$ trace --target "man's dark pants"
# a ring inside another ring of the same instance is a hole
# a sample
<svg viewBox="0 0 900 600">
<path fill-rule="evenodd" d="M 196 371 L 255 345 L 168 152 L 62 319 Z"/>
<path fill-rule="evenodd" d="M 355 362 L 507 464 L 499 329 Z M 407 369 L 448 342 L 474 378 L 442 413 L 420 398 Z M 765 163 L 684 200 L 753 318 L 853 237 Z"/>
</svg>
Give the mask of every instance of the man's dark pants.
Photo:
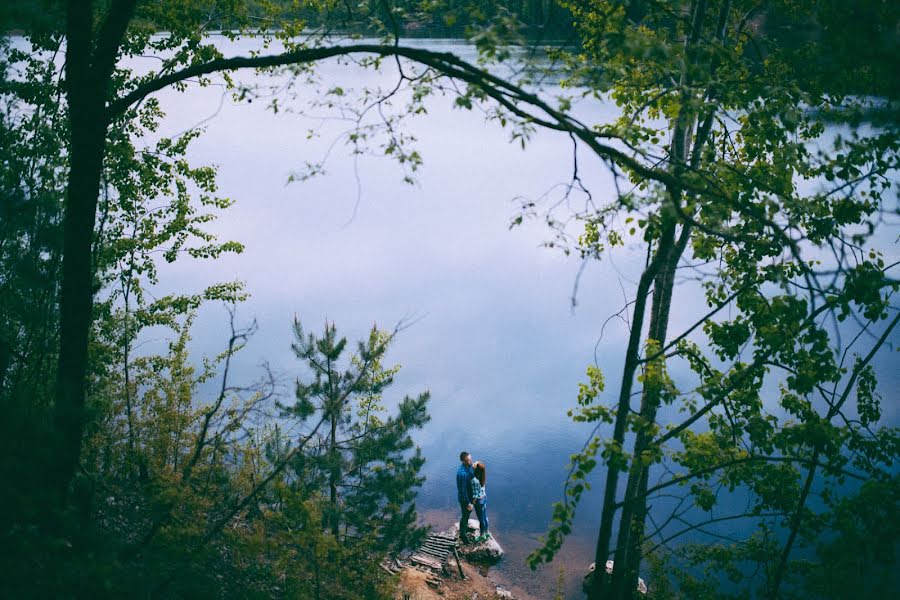
<svg viewBox="0 0 900 600">
<path fill-rule="evenodd" d="M 460 540 L 463 540 L 469 537 L 468 532 L 468 519 L 471 514 L 471 510 L 469 509 L 467 504 L 460 503 L 461 513 L 461 517 L 459 525 L 459 532 Z"/>
</svg>

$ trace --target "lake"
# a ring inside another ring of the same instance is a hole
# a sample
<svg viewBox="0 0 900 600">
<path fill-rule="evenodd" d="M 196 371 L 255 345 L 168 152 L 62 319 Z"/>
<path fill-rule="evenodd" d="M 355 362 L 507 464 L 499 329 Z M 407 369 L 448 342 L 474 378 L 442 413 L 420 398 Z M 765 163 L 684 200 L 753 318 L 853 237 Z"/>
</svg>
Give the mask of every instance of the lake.
<svg viewBox="0 0 900 600">
<path fill-rule="evenodd" d="M 296 112 L 312 98 L 315 85 L 296 88 L 297 99 L 279 95 L 279 113 L 274 115 L 265 101 L 235 104 L 220 86 L 193 87 L 185 94 L 168 91 L 158 95 L 168 116 L 160 132 L 167 137 L 202 122 L 206 132 L 193 146 L 192 160 L 219 166 L 220 193 L 237 201 L 212 228 L 223 238 L 243 242 L 246 252 L 209 262 L 185 260 L 161 269 L 161 288 L 169 292 L 198 290 L 205 284 L 235 279 L 244 281 L 252 298 L 239 307 L 238 319 L 258 321 L 259 330 L 239 359 L 238 375 L 251 380 L 264 360 L 287 382 L 302 370 L 290 351 L 292 318 L 296 315 L 313 332 L 330 320 L 351 340 L 363 338 L 373 323 L 389 329 L 404 319 L 409 325 L 398 335 L 387 363 L 403 365 L 386 400 L 430 389 L 432 422 L 416 436 L 428 461 L 418 506 L 424 520 L 442 529 L 458 519 L 454 476 L 461 449 L 488 463 L 489 513 L 495 535 L 509 555 L 491 572 L 511 589 L 540 598 L 552 597 L 560 567 L 565 567 L 566 597 L 577 597 L 582 575 L 592 559 L 599 514 L 599 489 L 585 495 L 574 531 L 556 563 L 532 575 L 523 561 L 548 523 L 552 502 L 560 499 L 568 456 L 579 449 L 591 430 L 567 419 L 586 367 L 597 360 L 607 379 L 607 395 L 617 390 L 628 329 L 622 320 L 605 321 L 630 299 L 644 258 L 642 248 L 629 244 L 583 269 L 573 307 L 572 298 L 581 262 L 542 245 L 554 235 L 540 220 L 509 229 L 522 199 L 559 199 L 572 171 L 573 146 L 565 135 L 537 132 L 523 151 L 496 122 L 486 123 L 482 113 L 454 108 L 451 95 L 429 98 L 428 113 L 400 126 L 414 137 L 424 161 L 413 186 L 403 182 L 404 171 L 387 156 L 354 155 L 341 138 L 352 126 L 336 108 L 316 107 L 303 115 Z M 329 60 L 315 69 L 322 89 L 390 88 L 396 82 L 396 68 L 388 63 L 380 73 Z M 227 342 L 227 313 L 216 305 L 198 315 L 193 350 L 212 356 Z M 707 310 L 698 289 L 686 286 L 678 290 L 669 331 L 678 333 Z M 595 198 L 613 197 L 607 168 L 582 149 L 578 171 Z M 474 58 L 473 48 L 452 40 L 410 40 L 406 43 Z M 323 176 L 288 184 L 290 175 L 328 155 Z M 577 112 L 598 121 L 616 112 L 612 106 L 591 102 L 576 106 Z M 229 54 L 247 53 L 254 41 L 226 45 Z M 239 81 L 273 83 L 243 72 Z M 896 405 L 885 408 L 889 420 L 896 422 Z M 891 369 L 887 384 L 897 384 L 897 374 Z"/>
</svg>

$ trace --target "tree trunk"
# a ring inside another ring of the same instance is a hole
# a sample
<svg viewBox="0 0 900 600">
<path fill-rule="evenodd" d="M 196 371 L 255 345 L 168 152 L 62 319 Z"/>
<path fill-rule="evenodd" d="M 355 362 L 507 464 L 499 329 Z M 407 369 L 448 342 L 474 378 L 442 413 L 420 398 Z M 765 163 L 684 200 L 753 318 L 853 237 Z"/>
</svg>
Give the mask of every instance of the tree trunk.
<svg viewBox="0 0 900 600">
<path fill-rule="evenodd" d="M 634 453 L 627 483 L 616 547 L 614 572 L 612 580 L 613 598 L 631 598 L 637 585 L 640 556 L 646 513 L 646 499 L 632 500 L 642 489 L 646 490 L 649 468 L 643 461 L 643 453 L 649 450 L 653 437 L 651 426 L 655 421 L 662 394 L 662 386 L 659 380 L 649 379 L 643 390 L 640 413 L 642 426 L 638 430 L 634 447 Z M 691 226 L 685 224 L 676 244 L 670 246 L 663 265 L 655 280 L 648 335 L 648 339 L 656 342 L 651 347 L 660 349 L 665 345 L 676 269 L 690 237 Z"/>
<path fill-rule="evenodd" d="M 69 171 L 64 209 L 62 280 L 60 299 L 60 323 L 59 352 L 51 444 L 48 475 L 61 501 L 66 499 L 69 486 L 80 461 L 84 416 L 89 333 L 92 321 L 93 295 L 92 246 L 108 122 L 106 102 L 120 44 L 134 11 L 136 0 L 113 0 L 94 42 L 92 34 L 94 13 L 91 0 L 68 0 L 66 20 L 66 95 L 70 129 L 69 156 Z"/>
<path fill-rule="evenodd" d="M 340 414 L 339 410 L 334 410 L 331 416 L 330 446 L 330 459 L 329 486 L 331 510 L 330 521 L 330 525 L 331 533 L 337 538 L 339 534 L 338 503 L 337 485 L 339 480 L 340 470 L 338 459 L 337 438 L 337 425 Z"/>
<path fill-rule="evenodd" d="M 67 20 L 66 80 L 70 135 L 70 167 L 65 201 L 62 278 L 60 306 L 60 342 L 55 399 L 53 433 L 54 448 L 50 460 L 51 478 L 61 499 L 65 499 L 69 485 L 79 462 L 83 429 L 88 342 L 92 310 L 92 276 L 91 253 L 97 200 L 99 192 L 106 126 L 103 95 L 98 94 L 90 64 L 92 13 L 90 2 L 69 1 Z"/>
<path fill-rule="evenodd" d="M 632 599 L 637 586 L 647 511 L 646 493 L 649 477 L 649 465 L 644 465 L 642 457 L 645 452 L 651 451 L 652 435 L 650 428 L 655 421 L 662 393 L 661 382 L 650 380 L 643 390 L 640 414 L 642 426 L 636 436 L 632 462 L 623 503 L 611 585 L 614 599 Z M 676 268 L 690 238 L 691 226 L 685 223 L 677 243 L 671 246 L 655 283 L 648 337 L 660 351 L 665 345 Z M 673 128 L 671 152 L 671 169 L 676 178 L 684 173 L 691 146 L 690 142 L 697 118 L 695 110 L 690 107 L 691 94 L 688 90 L 692 81 L 686 68 L 681 75 L 681 106 Z M 692 62 L 692 47 L 697 44 L 702 33 L 707 4 L 706 0 L 693 0 L 691 8 L 692 23 L 691 32 L 685 42 L 685 56 L 687 64 Z M 697 132 L 694 144 L 691 166 L 696 167 L 712 125 L 713 112 L 711 110 Z M 669 186 L 668 192 L 672 205 L 681 205 L 683 193 L 680 188 Z M 721 9 L 717 31 L 724 33 L 724 19 L 730 9 L 730 3 L 726 2 Z"/>
<path fill-rule="evenodd" d="M 535 26 L 543 25 L 544 21 L 544 0 L 529 0 L 529 7 L 528 24 Z"/>
<path fill-rule="evenodd" d="M 639 348 L 650 285 L 662 265 L 663 260 L 673 242 L 675 226 L 674 215 L 667 211 L 663 215 L 663 230 L 656 253 L 650 263 L 641 275 L 636 295 L 632 326 L 627 349 L 614 427 L 613 442 L 621 449 L 623 445 L 630 407 L 631 392 L 639 359 Z M 616 510 L 616 494 L 619 474 L 621 470 L 615 458 L 608 460 L 600 527 L 595 552 L 595 574 L 589 594 L 591 598 L 602 598 L 609 591 L 605 575 L 605 564 L 609 554 L 612 528 Z"/>
<path fill-rule="evenodd" d="M 637 473 L 630 473 L 628 487 L 634 485 L 634 489 L 627 489 L 623 511 L 631 510 L 631 524 L 625 531 L 627 538 L 624 542 L 624 575 L 618 582 L 618 598 L 632 599 L 638 582 L 647 513 L 647 494 L 650 466 L 637 463 Z M 708 108 L 702 122 L 697 121 L 697 131 L 691 147 L 690 137 L 697 115 L 692 111 L 685 110 L 686 103 L 684 98 L 673 138 L 674 174 L 679 175 L 683 172 L 690 153 L 690 169 L 696 169 L 702 161 L 702 154 L 710 135 L 716 111 L 714 107 Z M 668 279 L 664 275 L 657 283 L 655 291 L 661 294 L 658 309 L 655 295 L 652 319 L 658 320 L 656 327 L 651 320 L 651 338 L 657 340 L 661 349 L 665 346 L 669 313 L 671 304 L 675 270 L 689 240 L 691 225 L 686 222 L 671 262 L 667 263 Z M 654 424 L 659 404 L 660 388 L 651 385 L 647 390 L 646 404 L 642 401 L 642 417 L 647 426 Z M 688 46 L 696 44 L 702 31 L 706 2 L 699 2 L 694 8 L 692 34 L 687 42 Z M 731 4 L 729 0 L 720 5 L 716 26 L 716 38 L 724 44 Z M 635 457 L 641 456 L 643 452 L 650 450 L 651 436 L 641 431 L 635 441 Z M 669 188 L 670 195 L 680 203 L 682 191 Z M 720 62 L 715 58 L 710 67 L 711 74 L 717 71 Z M 715 97 L 716 92 L 714 86 L 708 90 L 708 99 Z M 685 72 L 682 79 L 684 89 L 690 80 Z"/>
</svg>

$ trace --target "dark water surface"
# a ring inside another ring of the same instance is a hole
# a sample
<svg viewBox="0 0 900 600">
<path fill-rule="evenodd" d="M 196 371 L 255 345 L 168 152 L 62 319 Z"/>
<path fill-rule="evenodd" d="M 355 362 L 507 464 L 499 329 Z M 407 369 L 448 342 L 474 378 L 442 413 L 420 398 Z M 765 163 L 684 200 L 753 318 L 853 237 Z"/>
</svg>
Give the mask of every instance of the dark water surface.
<svg viewBox="0 0 900 600">
<path fill-rule="evenodd" d="M 592 560 L 599 509 L 599 489 L 586 494 L 576 529 L 556 563 L 532 575 L 523 561 L 548 523 L 551 502 L 560 499 L 568 456 L 579 449 L 591 429 L 570 423 L 565 413 L 573 404 L 586 367 L 598 357 L 610 390 L 616 391 L 627 330 L 622 320 L 611 320 L 600 338 L 604 321 L 624 305 L 623 285 L 630 299 L 644 254 L 631 243 L 584 270 L 574 311 L 571 300 L 579 262 L 540 244 L 553 236 L 540 221 L 509 231 L 519 196 L 558 198 L 572 170 L 572 146 L 568 137 L 538 132 L 525 150 L 508 142 L 508 133 L 476 112 L 452 109 L 452 97 L 437 97 L 428 102 L 428 114 L 402 126 L 416 137 L 425 162 L 413 187 L 402 182 L 403 171 L 385 156 L 354 156 L 340 140 L 330 152 L 325 175 L 303 183 L 286 184 L 289 174 L 327 154 L 335 139 L 352 126 L 334 110 L 312 109 L 313 117 L 283 111 L 304 106 L 314 87 L 301 85 L 297 101 L 283 100 L 277 116 L 260 101 L 237 105 L 219 87 L 193 88 L 186 94 L 167 92 L 159 96 L 168 116 L 160 133 L 171 136 L 205 119 L 206 133 L 194 145 L 193 160 L 219 165 L 221 193 L 237 200 L 214 227 L 221 237 L 245 243 L 246 252 L 207 263 L 186 260 L 163 269 L 161 289 L 171 293 L 234 278 L 245 281 L 252 298 L 240 307 L 239 317 L 258 320 L 259 330 L 240 360 L 240 374 L 251 379 L 264 359 L 287 381 L 301 368 L 290 352 L 292 318 L 296 315 L 315 331 L 328 319 L 351 339 L 362 338 L 373 323 L 388 329 L 405 317 L 413 323 L 399 335 L 388 361 L 404 365 L 387 400 L 430 389 L 432 422 L 416 437 L 428 460 L 419 504 L 424 519 L 442 529 L 457 519 L 454 476 L 459 451 L 465 449 L 488 464 L 489 512 L 495 534 L 509 555 L 495 570 L 498 579 L 540 598 L 552 597 L 560 567 L 565 569 L 567 597 L 577 597 L 581 575 Z M 392 66 L 378 73 L 331 61 L 317 68 L 322 88 L 391 87 L 396 79 Z M 209 354 L 219 352 L 227 340 L 225 310 L 213 306 L 200 314 L 195 329 L 194 350 Z M 697 289 L 684 287 L 673 308 L 671 332 L 680 332 L 707 310 Z M 581 150 L 580 174 L 597 199 L 611 198 L 612 188 L 604 166 Z M 416 44 L 473 58 L 471 48 L 452 41 L 420 40 Z M 593 102 L 577 109 L 596 121 L 615 112 L 608 106 Z M 248 42 L 228 48 L 242 54 L 253 46 Z M 258 81 L 250 74 L 241 74 L 241 81 Z"/>
</svg>

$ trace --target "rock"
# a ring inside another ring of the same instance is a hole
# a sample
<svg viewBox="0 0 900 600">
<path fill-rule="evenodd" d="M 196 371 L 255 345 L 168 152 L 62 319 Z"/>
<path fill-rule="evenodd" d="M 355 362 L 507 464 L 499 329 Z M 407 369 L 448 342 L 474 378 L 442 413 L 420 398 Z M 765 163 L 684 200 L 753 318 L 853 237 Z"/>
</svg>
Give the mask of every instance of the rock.
<svg viewBox="0 0 900 600">
<path fill-rule="evenodd" d="M 460 554 L 468 560 L 472 562 L 478 562 L 490 564 L 498 562 L 503 556 L 504 552 L 501 546 L 493 539 L 488 539 L 481 543 L 469 545 L 465 545 L 460 548 Z"/>
<path fill-rule="evenodd" d="M 515 600 L 513 594 L 509 591 L 498 585 L 496 588 L 496 597 L 505 600 Z"/>
<path fill-rule="evenodd" d="M 593 579 L 595 568 L 595 563 L 591 563 L 583 580 L 582 588 L 585 593 L 587 593 L 591 586 Z M 638 592 L 642 594 L 647 594 L 648 590 L 647 586 L 644 580 L 639 577 L 637 587 Z M 614 561 L 612 560 L 607 560 L 605 567 L 606 574 L 611 575 L 613 571 Z"/>
<path fill-rule="evenodd" d="M 480 532 L 480 527 L 479 522 L 475 519 L 470 518 L 467 523 L 470 537 L 477 536 Z M 448 530 L 441 532 L 441 534 L 459 538 L 459 522 L 454 522 L 452 526 Z"/>
<path fill-rule="evenodd" d="M 476 544 L 465 544 L 460 546 L 459 551 L 460 555 L 471 562 L 478 562 L 490 564 L 496 563 L 503 557 L 504 553 L 503 549 L 495 539 L 492 537 L 484 541 Z M 470 537 L 477 537 L 480 533 L 478 521 L 474 519 L 469 519 L 468 524 Z M 452 527 L 443 533 L 452 537 L 458 537 L 459 531 L 459 524 L 455 522 Z"/>
</svg>

